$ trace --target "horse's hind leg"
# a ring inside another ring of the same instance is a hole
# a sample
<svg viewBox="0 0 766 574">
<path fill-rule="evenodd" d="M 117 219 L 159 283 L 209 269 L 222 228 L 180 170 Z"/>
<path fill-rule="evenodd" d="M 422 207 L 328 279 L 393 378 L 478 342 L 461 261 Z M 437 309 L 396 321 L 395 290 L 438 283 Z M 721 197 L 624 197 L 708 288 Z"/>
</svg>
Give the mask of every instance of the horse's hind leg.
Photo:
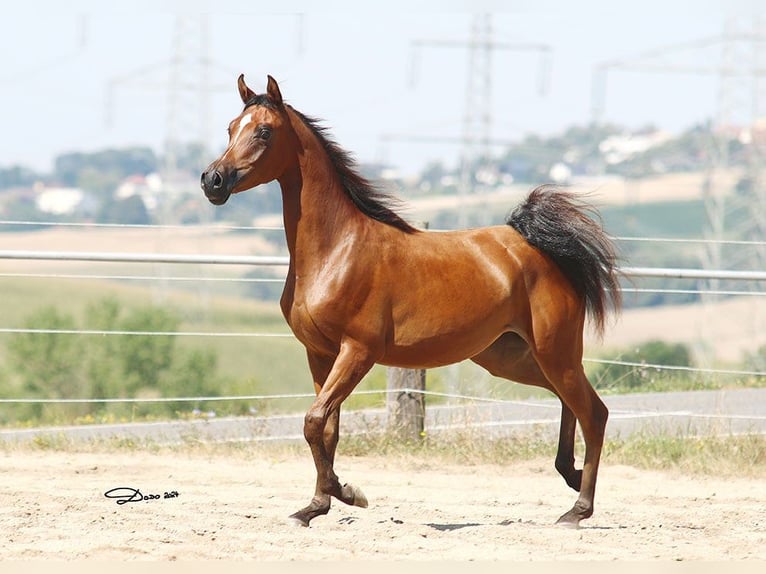
<svg viewBox="0 0 766 574">
<path fill-rule="evenodd" d="M 591 385 L 584 372 L 581 362 L 580 353 L 538 353 L 536 358 L 540 367 L 552 383 L 563 404 L 562 417 L 562 432 L 573 432 L 574 423 L 567 420 L 567 417 L 576 417 L 581 429 L 585 444 L 585 453 L 582 472 L 570 475 L 573 482 L 569 485 L 575 487 L 579 481 L 579 496 L 573 508 L 559 518 L 558 524 L 577 526 L 582 519 L 589 518 L 593 513 L 595 492 L 598 470 L 608 416 L 608 410 Z M 556 463 L 564 469 L 573 469 L 569 452 L 562 451 L 561 444 L 573 444 L 573 440 L 561 436 L 560 442 L 559 456 Z"/>
<path fill-rule="evenodd" d="M 540 352 L 534 353 L 524 340 L 510 333 L 503 336 L 487 349 L 472 359 L 491 373 L 520 383 L 534 385 L 548 389 L 560 398 L 562 405 L 560 432 L 555 466 L 570 487 L 581 493 L 572 509 L 561 517 L 558 522 L 564 524 L 577 525 L 579 521 L 592 516 L 596 481 L 608 412 L 586 378 L 581 363 L 576 362 L 574 352 L 555 355 L 552 359 Z M 580 422 L 586 445 L 585 459 L 582 471 L 574 468 L 574 442 L 576 421 Z M 556 348 L 577 349 L 581 347 L 573 342 Z M 560 361 L 561 357 L 569 355 L 572 359 L 568 366 Z"/>
<path fill-rule="evenodd" d="M 558 523 L 566 525 L 576 526 L 580 520 L 590 517 L 593 513 L 595 488 L 608 415 L 608 409 L 595 392 L 580 368 L 579 375 L 575 375 L 579 380 L 572 392 L 567 392 L 566 396 L 562 395 L 562 401 L 566 402 L 579 421 L 585 442 L 585 455 L 581 477 L 580 494 L 573 508 L 559 518 Z"/>
<path fill-rule="evenodd" d="M 471 359 L 476 363 L 488 370 L 492 375 L 508 379 L 515 382 L 545 388 L 558 396 L 557 392 L 544 375 L 532 354 L 529 345 L 520 337 L 514 333 L 506 333 L 487 349 Z M 555 467 L 565 480 L 568 485 L 576 491 L 580 490 L 582 470 L 575 470 L 574 445 L 576 418 L 565 402 L 561 401 L 562 408 L 558 447 L 555 463 Z"/>
<path fill-rule="evenodd" d="M 493 375 L 526 385 L 531 385 L 544 388 L 559 396 L 556 391 L 540 369 L 526 341 L 514 333 L 506 333 L 481 353 L 471 359 L 486 369 Z M 559 441 L 556 456 L 556 469 L 570 487 L 579 492 L 583 471 L 575 469 L 574 450 L 575 428 L 576 418 L 565 402 L 561 400 L 561 425 L 559 429 Z"/>
<path fill-rule="evenodd" d="M 562 399 L 561 404 L 562 409 L 560 427 L 558 447 L 555 463 L 555 467 L 571 488 L 578 492 L 581 490 L 582 470 L 575 469 L 574 446 L 576 419 L 573 413 Z"/>
</svg>

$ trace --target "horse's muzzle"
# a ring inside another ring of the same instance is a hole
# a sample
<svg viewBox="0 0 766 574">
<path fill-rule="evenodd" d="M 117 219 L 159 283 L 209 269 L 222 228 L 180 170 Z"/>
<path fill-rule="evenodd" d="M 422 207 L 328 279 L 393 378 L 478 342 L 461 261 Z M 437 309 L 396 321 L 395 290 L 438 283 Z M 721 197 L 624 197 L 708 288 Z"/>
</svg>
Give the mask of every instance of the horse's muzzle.
<svg viewBox="0 0 766 574">
<path fill-rule="evenodd" d="M 218 206 L 225 204 L 231 194 L 231 189 L 230 181 L 218 169 L 208 168 L 201 176 L 201 187 L 208 200 L 213 204 Z"/>
</svg>

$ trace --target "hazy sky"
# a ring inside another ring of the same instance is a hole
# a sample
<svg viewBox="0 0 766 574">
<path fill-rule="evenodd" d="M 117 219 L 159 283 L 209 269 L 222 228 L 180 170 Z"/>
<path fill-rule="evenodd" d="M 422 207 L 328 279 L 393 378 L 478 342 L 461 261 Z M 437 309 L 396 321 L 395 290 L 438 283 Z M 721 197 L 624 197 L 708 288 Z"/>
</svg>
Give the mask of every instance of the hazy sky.
<svg viewBox="0 0 766 574">
<path fill-rule="evenodd" d="M 363 161 L 383 160 L 411 173 L 433 159 L 454 165 L 460 146 L 384 139 L 385 134 L 410 134 L 438 138 L 459 138 L 465 109 L 468 61 L 466 48 L 425 46 L 414 51 L 415 40 L 468 40 L 473 15 L 465 2 L 224 2 L 147 2 L 139 0 L 105 10 L 97 2 L 14 2 L 4 6 L 3 32 L 0 36 L 0 167 L 20 163 L 42 170 L 50 169 L 55 154 L 68 151 L 90 151 L 108 146 L 149 145 L 160 151 L 172 118 L 167 87 L 175 41 L 186 53 L 199 51 L 201 22 L 206 22 L 215 76 L 205 80 L 193 66 L 180 74 L 185 92 L 176 98 L 178 131 L 182 139 L 193 139 L 205 126 L 197 108 L 201 85 L 210 85 L 210 145 L 215 151 L 224 147 L 226 123 L 242 109 L 236 90 L 236 75 L 242 71 L 253 90 L 263 91 L 267 73 L 278 79 L 285 99 L 304 113 L 322 118 L 338 141 Z M 493 38 L 498 41 L 538 43 L 552 48 L 547 94 L 539 95 L 541 59 L 537 52 L 497 50 L 493 56 L 492 93 L 493 138 L 516 141 L 528 133 L 550 134 L 591 120 L 593 70 L 599 63 L 722 34 L 727 16 L 746 14 L 766 2 L 644 0 L 640 2 L 539 0 L 471 3 L 492 13 Z M 604 119 L 633 127 L 649 124 L 677 132 L 716 114 L 718 80 L 713 76 L 651 73 L 616 70 L 609 73 Z M 664 61 L 686 65 L 717 62 L 721 46 L 667 55 Z M 179 16 L 187 17 L 184 36 L 174 41 Z M 115 86 L 108 106 L 108 85 Z"/>
</svg>

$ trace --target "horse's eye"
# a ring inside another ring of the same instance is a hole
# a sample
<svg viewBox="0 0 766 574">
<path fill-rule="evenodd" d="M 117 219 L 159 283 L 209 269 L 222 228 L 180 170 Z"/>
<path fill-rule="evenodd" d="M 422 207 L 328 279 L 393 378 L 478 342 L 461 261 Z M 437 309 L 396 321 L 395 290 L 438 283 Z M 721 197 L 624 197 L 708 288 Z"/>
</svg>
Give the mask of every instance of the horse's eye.
<svg viewBox="0 0 766 574">
<path fill-rule="evenodd" d="M 256 138 L 266 141 L 271 137 L 272 133 L 270 128 L 266 126 L 261 126 L 256 130 L 255 135 Z"/>
</svg>

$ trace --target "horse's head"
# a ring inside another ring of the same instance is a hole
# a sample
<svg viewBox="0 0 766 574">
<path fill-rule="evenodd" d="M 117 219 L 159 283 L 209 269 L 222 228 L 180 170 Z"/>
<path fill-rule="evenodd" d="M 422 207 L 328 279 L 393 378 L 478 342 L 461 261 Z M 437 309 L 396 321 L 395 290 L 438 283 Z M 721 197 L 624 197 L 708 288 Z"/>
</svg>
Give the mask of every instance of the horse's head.
<svg viewBox="0 0 766 574">
<path fill-rule="evenodd" d="M 266 94 L 257 95 L 245 84 L 244 75 L 238 77 L 239 93 L 245 107 L 241 114 L 230 123 L 228 129 L 229 139 L 227 148 L 221 157 L 211 163 L 201 176 L 201 187 L 209 201 L 215 205 L 223 205 L 231 195 L 279 178 L 285 172 L 292 139 L 292 132 L 277 82 L 269 75 Z"/>
</svg>

